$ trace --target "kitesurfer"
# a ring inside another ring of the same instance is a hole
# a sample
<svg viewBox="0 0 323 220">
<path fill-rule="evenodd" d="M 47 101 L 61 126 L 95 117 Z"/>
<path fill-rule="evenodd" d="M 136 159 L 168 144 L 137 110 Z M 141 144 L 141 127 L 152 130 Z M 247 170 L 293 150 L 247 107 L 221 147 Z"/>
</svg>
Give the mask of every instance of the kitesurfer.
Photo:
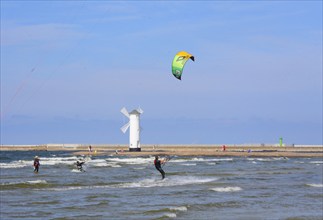
<svg viewBox="0 0 323 220">
<path fill-rule="evenodd" d="M 78 169 L 78 170 L 83 171 L 82 165 L 86 162 L 81 162 L 78 160 L 77 159 L 76 165 Z"/>
<path fill-rule="evenodd" d="M 162 177 L 163 180 L 165 177 L 165 173 L 162 168 L 161 165 L 165 163 L 165 160 L 163 159 L 159 159 L 158 155 L 157 157 L 156 155 L 155 158 L 154 163 L 157 170 L 161 173 Z"/>
<path fill-rule="evenodd" d="M 40 160 L 38 156 L 35 156 L 34 159 L 34 165 L 33 163 L 34 167 L 34 172 L 37 173 L 38 173 L 40 164 L 39 160 Z"/>
</svg>

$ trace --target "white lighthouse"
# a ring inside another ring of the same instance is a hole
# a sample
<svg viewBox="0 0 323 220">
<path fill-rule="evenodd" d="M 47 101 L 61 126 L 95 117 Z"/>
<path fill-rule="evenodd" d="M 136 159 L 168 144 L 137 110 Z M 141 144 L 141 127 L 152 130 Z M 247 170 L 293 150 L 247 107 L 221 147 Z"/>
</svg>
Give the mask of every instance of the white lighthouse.
<svg viewBox="0 0 323 220">
<path fill-rule="evenodd" d="M 129 118 L 129 122 L 123 126 L 122 125 L 121 130 L 124 134 L 126 132 L 129 127 L 130 127 L 130 132 L 129 130 L 130 135 L 129 140 L 129 151 L 141 151 L 140 142 L 140 133 L 141 129 L 140 124 L 140 114 L 144 113 L 143 112 L 143 110 L 139 108 L 134 110 L 129 113 L 125 107 L 121 109 L 121 113 L 122 113 L 127 117 Z"/>
</svg>

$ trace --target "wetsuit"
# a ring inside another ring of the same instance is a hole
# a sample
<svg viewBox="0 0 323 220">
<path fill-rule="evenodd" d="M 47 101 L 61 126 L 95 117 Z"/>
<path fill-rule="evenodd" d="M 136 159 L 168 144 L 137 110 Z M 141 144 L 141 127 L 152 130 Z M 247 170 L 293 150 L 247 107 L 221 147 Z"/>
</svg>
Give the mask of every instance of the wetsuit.
<svg viewBox="0 0 323 220">
<path fill-rule="evenodd" d="M 35 159 L 34 162 L 34 172 L 38 173 L 40 164 L 39 161 L 39 159 Z"/>
<path fill-rule="evenodd" d="M 81 162 L 77 161 L 76 164 L 78 169 L 81 171 L 83 170 L 82 167 L 82 166 L 84 163 L 85 162 Z"/>
<path fill-rule="evenodd" d="M 162 177 L 163 180 L 165 177 L 165 173 L 161 167 L 161 161 L 157 159 L 155 159 L 154 162 L 156 169 L 161 173 Z"/>
</svg>

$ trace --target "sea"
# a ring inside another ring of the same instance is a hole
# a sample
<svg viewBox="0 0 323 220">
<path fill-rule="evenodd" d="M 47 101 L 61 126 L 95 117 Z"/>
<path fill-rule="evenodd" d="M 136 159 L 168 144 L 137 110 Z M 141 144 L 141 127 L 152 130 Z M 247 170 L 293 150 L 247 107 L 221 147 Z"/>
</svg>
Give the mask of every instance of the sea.
<svg viewBox="0 0 323 220">
<path fill-rule="evenodd" d="M 1 151 L 0 162 L 1 173 L 0 220 L 15 219 L 53 219 L 57 220 L 78 219 L 111 219 L 116 220 L 141 219 L 174 219 L 211 220 L 251 219 L 318 220 L 323 220 L 323 158 L 249 157 L 176 156 L 168 157 L 169 161 L 163 166 L 166 176 L 164 180 L 154 166 L 154 155 L 148 156 L 128 156 L 111 152 L 111 155 L 93 156 L 74 156 L 72 152 L 26 151 Z M 40 165 L 39 173 L 33 173 L 33 159 L 36 155 L 40 157 Z M 76 160 L 85 160 L 84 171 L 78 170 L 75 165 Z"/>
</svg>

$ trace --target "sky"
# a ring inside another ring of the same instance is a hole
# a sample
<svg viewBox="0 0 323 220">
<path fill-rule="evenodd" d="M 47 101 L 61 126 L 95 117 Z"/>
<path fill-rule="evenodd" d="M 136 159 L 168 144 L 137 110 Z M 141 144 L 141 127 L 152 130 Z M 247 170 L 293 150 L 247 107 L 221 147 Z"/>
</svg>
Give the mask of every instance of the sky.
<svg viewBox="0 0 323 220">
<path fill-rule="evenodd" d="M 119 112 L 125 106 L 129 111 L 140 107 L 144 112 L 141 116 L 141 144 L 275 144 L 281 136 L 286 144 L 322 144 L 323 125 L 322 120 L 322 28 L 322 1 L 107 1 L 13 1 L 1 0 L 1 144 L 72 144 L 128 144 L 129 133 L 124 134 L 119 130 L 129 120 Z M 180 81 L 171 74 L 171 62 L 178 51 L 186 51 L 195 56 L 195 62 L 187 61 Z"/>
</svg>

